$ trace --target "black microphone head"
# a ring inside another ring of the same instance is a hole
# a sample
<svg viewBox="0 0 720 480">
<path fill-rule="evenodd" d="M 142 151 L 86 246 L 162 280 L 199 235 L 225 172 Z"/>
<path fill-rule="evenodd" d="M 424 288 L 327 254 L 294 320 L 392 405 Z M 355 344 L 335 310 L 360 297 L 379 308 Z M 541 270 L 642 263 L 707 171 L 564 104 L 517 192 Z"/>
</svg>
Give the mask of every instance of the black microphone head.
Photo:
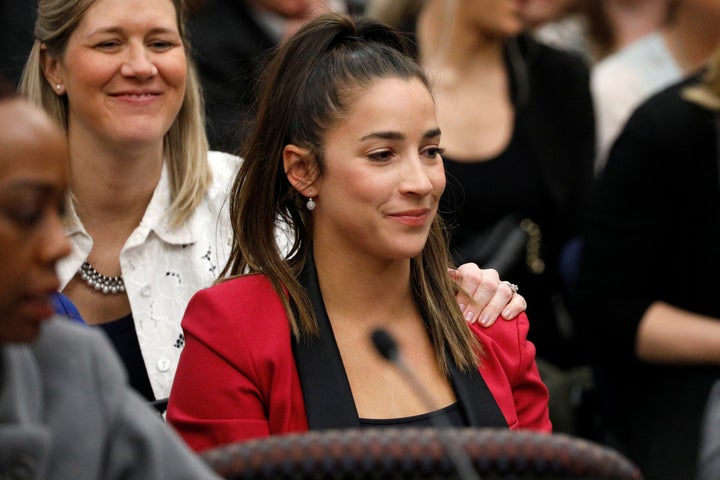
<svg viewBox="0 0 720 480">
<path fill-rule="evenodd" d="M 398 349 L 397 344 L 391 335 L 384 328 L 378 328 L 372 331 L 371 337 L 373 344 L 380 355 L 387 360 L 394 362 L 398 357 Z"/>
</svg>

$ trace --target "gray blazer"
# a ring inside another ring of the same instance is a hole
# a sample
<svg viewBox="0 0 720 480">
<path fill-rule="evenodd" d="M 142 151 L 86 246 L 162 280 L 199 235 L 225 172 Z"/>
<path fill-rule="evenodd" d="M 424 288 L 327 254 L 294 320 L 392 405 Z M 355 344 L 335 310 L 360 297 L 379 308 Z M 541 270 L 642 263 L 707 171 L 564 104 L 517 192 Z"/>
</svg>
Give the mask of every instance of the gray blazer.
<svg viewBox="0 0 720 480">
<path fill-rule="evenodd" d="M 708 399 L 701 431 L 701 437 L 697 480 L 718 480 L 720 477 L 720 380 L 715 382 Z"/>
<path fill-rule="evenodd" d="M 0 478 L 23 478 L 103 480 L 124 479 L 218 479 L 188 448 L 154 410 L 128 386 L 124 372 L 109 342 L 98 332 L 57 317 L 44 325 L 38 340 L 31 344 L 0 344 Z"/>
</svg>

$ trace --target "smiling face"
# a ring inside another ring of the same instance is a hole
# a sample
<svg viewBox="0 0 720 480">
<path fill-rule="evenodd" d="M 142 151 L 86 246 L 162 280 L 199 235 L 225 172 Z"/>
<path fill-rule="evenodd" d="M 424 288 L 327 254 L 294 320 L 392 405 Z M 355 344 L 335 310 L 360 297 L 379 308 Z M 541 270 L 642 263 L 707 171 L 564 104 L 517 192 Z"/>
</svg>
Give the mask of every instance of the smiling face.
<svg viewBox="0 0 720 480">
<path fill-rule="evenodd" d="M 67 94 L 69 107 L 68 124 L 71 144 L 75 139 L 105 144 L 114 149 L 160 147 L 165 133 L 169 130 L 182 104 L 186 87 L 187 61 L 177 23 L 175 8 L 171 0 L 98 0 L 88 10 L 70 37 L 65 51 L 61 58 L 53 59 L 44 53 L 44 71 L 54 90 L 60 94 Z"/>
<path fill-rule="evenodd" d="M 317 206 L 313 213 L 313 241 L 316 248 L 331 248 L 351 255 L 390 259 L 407 259 L 417 256 L 423 249 L 438 206 L 438 201 L 445 187 L 445 175 L 439 147 L 440 136 L 433 98 L 425 86 L 418 80 L 378 79 L 368 88 L 359 91 L 350 101 L 349 107 L 340 120 L 325 133 L 323 144 L 324 174 L 304 194 L 315 194 Z"/>
<path fill-rule="evenodd" d="M 54 268 L 56 261 L 70 252 L 70 245 L 65 235 L 60 216 L 66 187 L 67 147 L 62 134 L 46 116 L 24 100 L 0 100 L 0 264 L 3 270 L 0 276 L 0 342 L 25 342 L 33 340 L 37 336 L 42 321 L 52 315 L 53 310 L 49 297 L 60 285 Z"/>
</svg>

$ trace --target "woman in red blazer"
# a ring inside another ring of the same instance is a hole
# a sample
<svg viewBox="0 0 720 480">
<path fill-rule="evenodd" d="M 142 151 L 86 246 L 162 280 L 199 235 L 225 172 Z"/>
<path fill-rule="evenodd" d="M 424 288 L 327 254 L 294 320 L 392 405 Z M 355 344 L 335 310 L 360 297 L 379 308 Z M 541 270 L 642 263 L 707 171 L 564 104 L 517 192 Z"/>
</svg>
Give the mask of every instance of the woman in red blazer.
<svg viewBox="0 0 720 480">
<path fill-rule="evenodd" d="M 534 346 L 526 339 L 529 324 L 525 315 L 485 328 L 467 324 L 455 299 L 458 287 L 447 275 L 449 260 L 446 237 L 437 209 L 445 180 L 435 106 L 425 73 L 408 55 L 400 35 L 382 24 L 329 14 L 313 20 L 282 46 L 264 73 L 255 124 L 230 199 L 235 242 L 225 274 L 236 277 L 195 294 L 182 321 L 186 340 L 170 398 L 167 419 L 196 451 L 253 437 L 318 429 L 433 425 L 433 416 L 442 416 L 450 425 L 487 426 L 550 431 L 547 391 L 536 368 Z M 369 335 L 379 326 L 392 333 L 412 371 L 430 392 L 432 406 L 420 399 L 399 373 L 376 354 Z M 289 226 L 292 248 L 285 259 L 273 241 L 278 218 Z"/>
</svg>

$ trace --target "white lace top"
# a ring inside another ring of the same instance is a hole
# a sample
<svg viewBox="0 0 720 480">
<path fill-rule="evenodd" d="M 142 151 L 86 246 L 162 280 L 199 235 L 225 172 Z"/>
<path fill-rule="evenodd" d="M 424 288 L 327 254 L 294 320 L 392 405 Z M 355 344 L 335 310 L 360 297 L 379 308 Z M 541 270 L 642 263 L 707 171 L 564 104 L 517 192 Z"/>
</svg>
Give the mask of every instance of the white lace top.
<svg viewBox="0 0 720 480">
<path fill-rule="evenodd" d="M 208 157 L 214 179 L 202 202 L 191 216 L 182 226 L 175 228 L 169 226 L 170 189 L 167 168 L 163 169 L 160 180 L 140 224 L 128 238 L 120 254 L 120 263 L 138 339 L 151 385 L 156 398 L 168 397 L 184 341 L 181 326 L 181 320 L 187 304 L 194 293 L 212 284 L 224 266 L 230 252 L 231 230 L 229 225 L 227 200 L 232 181 L 242 159 L 235 156 L 219 152 L 209 152 Z M 75 274 L 92 249 L 93 242 L 74 211 L 69 209 L 66 230 L 73 247 L 72 253 L 57 265 L 62 290 Z"/>
</svg>

